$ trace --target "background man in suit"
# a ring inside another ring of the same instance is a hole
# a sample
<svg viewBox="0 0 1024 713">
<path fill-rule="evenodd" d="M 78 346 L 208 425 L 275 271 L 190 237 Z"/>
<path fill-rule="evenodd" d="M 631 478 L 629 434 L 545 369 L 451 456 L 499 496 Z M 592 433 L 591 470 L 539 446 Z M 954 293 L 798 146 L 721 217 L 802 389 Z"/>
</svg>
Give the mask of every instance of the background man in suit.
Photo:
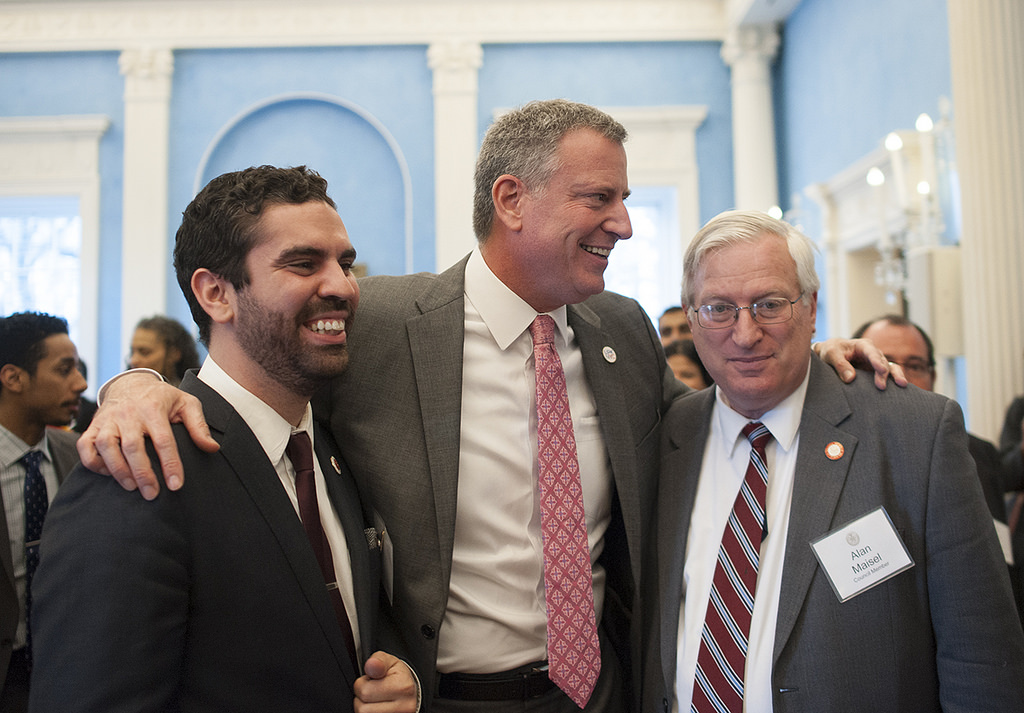
<svg viewBox="0 0 1024 713">
<path fill-rule="evenodd" d="M 387 631 L 409 655 L 422 679 L 430 711 L 518 711 L 526 704 L 534 711 L 629 711 L 639 690 L 639 629 L 641 550 L 649 534 L 656 485 L 660 415 L 685 388 L 671 376 L 651 321 L 635 301 L 604 291 L 603 273 L 616 242 L 630 237 L 624 127 L 606 114 L 584 104 L 554 100 L 530 103 L 501 117 L 488 130 L 477 161 L 473 220 L 479 248 L 443 274 L 364 278 L 360 314 L 350 339 L 351 369 L 333 383 L 331 424 L 357 479 L 389 526 L 384 538 Z M 582 493 L 589 558 L 591 593 L 601 652 L 599 676 L 582 697 L 572 698 L 549 672 L 550 649 L 558 646 L 548 627 L 548 594 L 558 583 L 544 574 L 537 397 L 532 323 L 544 314 L 555 324 L 554 346 L 564 371 Z M 87 463 L 106 468 L 133 487 L 129 462 L 148 498 L 157 491 L 146 454 L 138 450 L 142 429 L 159 441 L 166 427 L 130 392 L 141 387 L 175 419 L 198 423 L 198 413 L 187 400 L 136 377 L 119 379 L 118 403 L 87 437 Z M 181 480 L 171 471 L 167 484 L 176 488 Z"/>
<path fill-rule="evenodd" d="M 811 356 L 818 284 L 810 241 L 786 224 L 756 212 L 730 212 L 716 217 L 697 234 L 685 255 L 683 293 L 698 350 L 717 386 L 675 403 L 665 420 L 659 497 L 658 566 L 661 611 L 652 628 L 652 665 L 647 669 L 646 710 L 705 710 L 712 699 L 729 711 L 1000 711 L 1024 709 L 1024 638 L 1014 610 L 1005 567 L 971 462 L 959 406 L 943 397 L 916 389 L 876 390 L 857 382 L 846 388 Z M 753 448 L 740 435 L 750 421 L 766 427 L 767 446 L 752 433 Z M 900 569 L 907 554 L 913 566 Z"/>
<path fill-rule="evenodd" d="M 379 651 L 366 662 L 367 675 L 359 679 L 363 653 L 371 650 L 379 587 L 379 550 L 375 534 L 367 532 L 356 488 L 327 433 L 313 427 L 309 399 L 318 387 L 344 370 L 348 361 L 346 324 L 357 309 L 359 290 L 350 269 L 356 255 L 321 177 L 304 169 L 261 167 L 215 178 L 187 207 L 174 247 L 177 276 L 210 354 L 200 372 L 189 374 L 180 386 L 200 399 L 220 450 L 210 455 L 193 446 L 182 428 L 176 435 L 184 469 L 192 476 L 189 486 L 146 504 L 108 478 L 78 468 L 52 505 L 42 544 L 42 562 L 34 587 L 35 658 L 30 706 L 33 711 L 297 710 L 353 711 L 353 694 L 382 711 L 416 711 L 416 685 L 406 664 Z"/>
<path fill-rule="evenodd" d="M 936 375 L 933 343 L 925 331 L 905 317 L 893 314 L 886 315 L 861 325 L 854 334 L 854 338 L 866 337 L 882 350 L 890 361 L 901 365 L 910 383 L 928 391 L 933 391 Z M 994 520 L 1006 524 L 1003 468 L 1000 455 L 995 445 L 968 432 L 969 450 L 974 460 L 985 501 Z"/>
<path fill-rule="evenodd" d="M 4 503 L 4 527 L 0 528 L 0 552 L 4 573 L 0 586 L 0 668 L 6 675 L 0 691 L 0 713 L 27 710 L 30 654 L 27 646 L 26 602 L 29 559 L 38 559 L 38 542 L 31 546 L 26 540 L 26 477 L 31 479 L 29 494 L 39 492 L 37 474 L 42 476 L 46 499 L 36 513 L 41 518 L 57 490 L 58 485 L 79 462 L 75 444 L 79 434 L 47 426 L 66 426 L 74 419 L 86 381 L 79 371 L 77 350 L 68 335 L 67 322 L 62 318 L 40 313 L 24 312 L 0 319 L 0 488 Z M 29 529 L 42 523 L 34 517 Z M 37 464 L 31 469 L 29 460 Z"/>
</svg>

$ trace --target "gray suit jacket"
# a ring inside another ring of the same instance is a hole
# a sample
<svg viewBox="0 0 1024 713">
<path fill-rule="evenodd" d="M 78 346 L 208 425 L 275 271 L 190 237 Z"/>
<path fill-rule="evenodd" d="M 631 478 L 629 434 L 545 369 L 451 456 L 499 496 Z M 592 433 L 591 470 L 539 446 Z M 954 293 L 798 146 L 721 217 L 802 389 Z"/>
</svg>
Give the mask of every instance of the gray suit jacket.
<svg viewBox="0 0 1024 713">
<path fill-rule="evenodd" d="M 386 547 L 394 545 L 393 596 L 385 611 L 394 647 L 409 656 L 420 676 L 428 704 L 434 692 L 438 639 L 449 591 L 455 521 L 459 457 L 464 327 L 464 260 L 444 273 L 362 279 L 362 299 L 349 339 L 351 359 L 347 372 L 336 382 L 331 405 L 333 430 L 363 491 L 388 524 Z M 595 397 L 618 494 L 602 560 L 609 574 L 603 627 L 628 667 L 631 650 L 639 650 L 639 630 L 630 627 L 642 578 L 640 552 L 650 524 L 656 485 L 660 419 L 670 400 L 684 389 L 666 366 L 658 337 L 646 315 L 635 301 L 607 292 L 568 309 L 568 320 L 580 343 L 586 375 Z M 612 364 L 601 355 L 604 346 L 612 346 L 618 357 Z"/>
<path fill-rule="evenodd" d="M 1024 639 L 1014 608 L 1004 564 L 968 449 L 962 416 L 957 403 L 916 388 L 878 390 L 862 375 L 850 386 L 843 385 L 828 367 L 814 358 L 802 418 L 774 650 L 772 678 L 774 712 L 862 711 L 904 713 L 919 711 L 1024 711 Z M 659 618 L 651 623 L 651 663 L 646 672 L 644 710 L 667 711 L 675 676 L 677 631 L 687 533 L 714 401 L 713 389 L 674 405 L 663 428 L 662 475 L 659 491 L 657 566 L 661 596 Z M 844 603 L 838 601 L 810 548 L 809 542 L 881 505 L 885 507 L 916 565 Z M 825 446 L 836 440 L 844 446 L 845 456 L 834 462 L 825 457 Z"/>
<path fill-rule="evenodd" d="M 0 579 L 0 672 L 6 673 L 10 660 L 14 638 L 20 617 L 20 608 L 15 583 L 10 541 L 7 526 L 5 510 L 0 510 L 0 559 L 3 569 L 3 575 Z M 65 478 L 79 463 L 76 445 L 80 433 L 56 428 L 47 428 L 47 442 L 58 480 L 62 483 Z M 0 675 L 0 691 L 3 687 L 4 679 Z"/>
<path fill-rule="evenodd" d="M 213 436 L 222 446 L 214 455 L 198 451 L 181 425 L 173 427 L 186 474 L 186 486 L 175 492 L 164 489 L 153 503 L 123 489 L 112 479 L 78 467 L 63 485 L 48 514 L 41 544 L 41 563 L 33 584 L 33 669 L 30 710 L 41 713 L 55 711 L 352 711 L 356 668 L 350 660 L 320 570 L 301 523 L 271 463 L 241 416 L 222 397 L 189 373 L 180 387 L 200 398 Z M 331 500 L 343 526 L 351 559 L 362 647 L 373 646 L 379 563 L 376 539 L 369 540 L 355 484 L 339 459 L 329 434 L 321 430 L 315 435 L 316 449 Z"/>
</svg>

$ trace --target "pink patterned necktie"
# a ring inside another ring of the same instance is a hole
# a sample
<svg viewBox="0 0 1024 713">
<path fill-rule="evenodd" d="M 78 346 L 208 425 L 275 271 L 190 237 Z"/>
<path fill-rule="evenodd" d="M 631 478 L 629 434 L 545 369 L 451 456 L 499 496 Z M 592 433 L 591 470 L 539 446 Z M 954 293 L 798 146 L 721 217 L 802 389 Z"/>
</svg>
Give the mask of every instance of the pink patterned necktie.
<svg viewBox="0 0 1024 713">
<path fill-rule="evenodd" d="M 722 538 L 699 650 L 691 707 L 692 713 L 743 713 L 745 666 L 761 544 L 767 532 L 765 507 L 767 476 L 765 447 L 773 436 L 760 422 L 750 422 L 741 432 L 751 443 L 750 460 Z"/>
<path fill-rule="evenodd" d="M 540 508 L 543 539 L 549 676 L 580 708 L 584 708 L 593 692 L 601 667 L 600 650 L 594 610 L 591 562 L 577 452 L 563 369 L 553 342 L 555 321 L 548 315 L 539 315 L 529 328 L 534 342 L 538 428 Z"/>
</svg>

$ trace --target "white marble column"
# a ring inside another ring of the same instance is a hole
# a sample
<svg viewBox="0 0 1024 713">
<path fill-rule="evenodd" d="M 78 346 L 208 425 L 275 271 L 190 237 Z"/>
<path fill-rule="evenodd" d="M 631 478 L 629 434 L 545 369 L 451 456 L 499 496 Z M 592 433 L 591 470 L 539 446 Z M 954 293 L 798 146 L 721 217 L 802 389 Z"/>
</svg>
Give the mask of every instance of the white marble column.
<svg viewBox="0 0 1024 713">
<path fill-rule="evenodd" d="M 736 208 L 766 210 L 779 204 L 774 118 L 772 97 L 771 66 L 779 44 L 779 34 L 774 26 L 750 25 L 735 27 L 730 30 L 722 47 L 721 56 L 731 70 L 733 143 L 734 161 L 734 204 Z"/>
<path fill-rule="evenodd" d="M 165 312 L 169 271 L 168 182 L 169 114 L 173 58 L 171 49 L 127 49 L 120 54 L 120 70 L 125 79 L 124 157 L 122 239 L 121 344 L 127 349 L 135 323 L 142 317 Z"/>
<path fill-rule="evenodd" d="M 1007 405 L 1013 396 L 1024 392 L 1024 168 L 1024 91 L 1024 4 L 1019 0 L 948 0 L 956 150 L 962 199 L 963 312 L 970 430 L 985 438 L 997 440 Z"/>
<path fill-rule="evenodd" d="M 482 63 L 483 51 L 479 43 L 459 41 L 433 43 L 428 50 L 429 67 L 433 70 L 435 161 L 436 272 L 440 272 L 455 263 L 475 246 L 472 225 L 473 173 L 479 144 L 477 124 L 478 98 L 478 71 Z"/>
</svg>

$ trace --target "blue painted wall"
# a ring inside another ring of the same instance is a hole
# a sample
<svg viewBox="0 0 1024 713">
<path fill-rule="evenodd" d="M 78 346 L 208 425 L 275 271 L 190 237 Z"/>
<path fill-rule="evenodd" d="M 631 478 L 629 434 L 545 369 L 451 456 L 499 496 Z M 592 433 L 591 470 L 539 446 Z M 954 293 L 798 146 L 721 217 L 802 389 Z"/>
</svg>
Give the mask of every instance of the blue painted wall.
<svg viewBox="0 0 1024 713">
<path fill-rule="evenodd" d="M 803 0 L 785 26 L 775 80 L 780 172 L 780 196 L 785 208 L 791 207 L 791 196 L 812 183 L 824 181 L 878 147 L 887 134 L 896 129 L 913 129 L 918 114 L 927 113 L 937 120 L 940 98 L 952 96 L 946 0 Z"/>
<path fill-rule="evenodd" d="M 360 256 L 372 274 L 404 272 L 400 171 L 388 146 L 359 113 L 369 113 L 392 134 L 408 164 L 413 187 L 414 270 L 433 270 L 435 237 L 432 79 L 424 46 L 191 50 L 176 52 L 172 87 L 168 235 L 169 244 L 196 185 L 223 171 L 260 163 L 307 164 L 325 174 Z M 945 0 L 804 0 L 790 20 L 775 70 L 781 197 L 788 207 L 791 194 L 834 173 L 874 148 L 890 129 L 910 127 L 919 112 L 936 113 L 939 97 L 950 93 Z M 486 45 L 479 77 L 479 141 L 496 108 L 511 107 L 533 99 L 563 97 L 605 106 L 705 105 L 709 113 L 697 136 L 701 223 L 733 205 L 730 76 L 715 42 L 651 43 Z M 119 331 L 123 157 L 123 82 L 114 52 L 0 55 L 0 117 L 103 113 L 113 122 L 101 145 L 101 281 L 99 325 L 102 334 L 116 335 Z M 123 348 L 114 338 L 101 341 L 97 376 L 104 378 L 123 368 Z M 187 323 L 189 314 L 172 277 L 168 285 L 169 312 Z M 252 113 L 255 106 L 299 92 L 323 94 L 339 103 L 303 99 L 279 101 Z"/>
<path fill-rule="evenodd" d="M 719 56 L 720 44 L 712 41 L 695 43 L 486 45 L 480 76 L 478 123 L 482 137 L 496 109 L 513 107 L 531 100 L 561 97 L 601 106 L 703 105 L 708 107 L 707 119 L 697 132 L 697 157 L 700 174 L 700 223 L 733 205 L 731 94 L 728 70 Z"/>
<path fill-rule="evenodd" d="M 940 100 L 952 97 L 946 0 L 803 0 L 786 23 L 774 79 L 780 190 L 780 201 L 786 211 L 800 204 L 797 219 L 806 233 L 816 241 L 822 236 L 821 213 L 807 197 L 793 198 L 808 186 L 826 180 L 879 147 L 889 131 L 913 128 L 917 117 L 924 112 L 938 120 Z M 825 289 L 819 293 L 818 337 L 841 336 L 832 334 L 826 321 Z"/>
<path fill-rule="evenodd" d="M 99 253 L 100 273 L 98 328 L 101 335 L 115 335 L 112 339 L 98 339 L 98 365 L 90 365 L 90 381 L 95 381 L 98 375 L 116 373 L 126 360 L 119 341 L 120 319 L 121 241 L 124 112 L 123 107 L 124 87 L 118 64 L 118 52 L 84 52 L 52 54 L 0 54 L 0 117 L 52 116 L 86 114 L 105 115 L 110 121 L 110 126 L 101 140 L 99 159 L 101 178 Z"/>
<path fill-rule="evenodd" d="M 372 275 L 405 272 L 404 193 L 397 160 L 381 134 L 364 117 L 371 116 L 393 137 L 409 167 L 412 181 L 414 252 L 414 270 L 434 269 L 433 119 L 432 78 L 426 63 L 426 48 L 421 46 L 385 47 L 183 51 L 176 53 L 171 112 L 170 210 L 168 231 L 171 245 L 182 211 L 193 196 L 196 182 L 201 186 L 216 175 L 252 165 L 308 165 L 324 175 L 360 258 Z M 183 320 L 191 319 L 176 284 L 170 286 L 169 303 Z M 323 95 L 324 99 L 288 98 L 303 94 Z M 200 175 L 201 161 L 212 148 L 205 168 Z M 253 107 L 270 103 L 254 113 Z"/>
</svg>

